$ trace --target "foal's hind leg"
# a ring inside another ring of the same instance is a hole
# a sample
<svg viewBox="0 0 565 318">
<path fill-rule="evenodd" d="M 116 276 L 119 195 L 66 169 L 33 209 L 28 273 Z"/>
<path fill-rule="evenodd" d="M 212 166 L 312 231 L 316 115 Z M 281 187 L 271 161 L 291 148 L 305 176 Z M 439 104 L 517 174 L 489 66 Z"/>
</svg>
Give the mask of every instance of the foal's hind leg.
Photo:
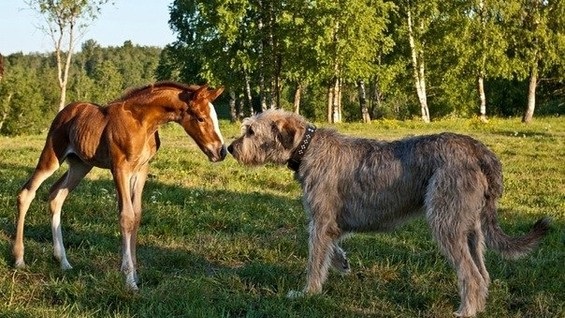
<svg viewBox="0 0 565 318">
<path fill-rule="evenodd" d="M 67 161 L 69 165 L 69 170 L 51 187 L 49 199 L 50 208 L 52 216 L 52 223 L 51 223 L 53 239 L 53 255 L 60 263 L 61 268 L 64 270 L 72 268 L 67 259 L 63 241 L 60 217 L 61 219 L 61 214 L 62 206 L 68 194 L 73 190 L 92 168 L 93 167 L 74 157 L 68 157 Z"/>
<path fill-rule="evenodd" d="M 41 154 L 37 165 L 32 175 L 20 190 L 17 200 L 18 213 L 15 238 L 12 253 L 15 260 L 15 268 L 21 268 L 25 266 L 24 257 L 24 245 L 23 241 L 25 217 L 27 212 L 39 186 L 59 168 L 60 164 L 59 159 L 56 155 L 51 143 L 48 139 Z"/>
</svg>

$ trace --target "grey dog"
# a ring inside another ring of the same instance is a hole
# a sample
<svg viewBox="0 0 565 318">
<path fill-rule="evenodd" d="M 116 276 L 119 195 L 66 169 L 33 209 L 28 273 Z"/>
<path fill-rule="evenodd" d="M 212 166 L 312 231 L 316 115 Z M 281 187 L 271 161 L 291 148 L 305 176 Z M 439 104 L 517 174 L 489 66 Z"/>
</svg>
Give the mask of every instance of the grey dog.
<svg viewBox="0 0 565 318">
<path fill-rule="evenodd" d="M 484 309 L 490 280 L 484 261 L 484 244 L 507 258 L 517 258 L 533 250 L 549 229 L 549 219 L 541 218 L 526 235 L 518 237 L 507 236 L 499 226 L 496 213 L 496 203 L 503 191 L 501 164 L 493 152 L 480 142 L 468 136 L 450 133 L 412 137 L 390 142 L 344 136 L 332 129 L 316 128 L 299 115 L 279 110 L 269 110 L 244 120 L 242 126 L 242 136 L 233 141 L 228 150 L 236 160 L 246 165 L 261 165 L 266 163 L 285 164 L 295 172 L 295 176 L 302 186 L 304 207 L 309 215 L 309 253 L 307 271 L 307 282 L 303 292 L 290 292 L 289 296 L 320 293 L 330 265 L 342 272 L 349 272 L 349 264 L 344 252 L 338 244 L 341 237 L 349 232 L 388 231 L 413 216 L 424 215 L 441 251 L 453 265 L 457 274 L 461 304 L 455 316 L 473 316 Z"/>
</svg>

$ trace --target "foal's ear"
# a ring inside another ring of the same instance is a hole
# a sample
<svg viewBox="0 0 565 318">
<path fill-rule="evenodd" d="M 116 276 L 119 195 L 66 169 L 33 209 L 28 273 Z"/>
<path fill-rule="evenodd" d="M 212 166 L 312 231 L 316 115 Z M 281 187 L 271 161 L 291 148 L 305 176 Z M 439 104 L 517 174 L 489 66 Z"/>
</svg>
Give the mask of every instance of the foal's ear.
<svg viewBox="0 0 565 318">
<path fill-rule="evenodd" d="M 218 89 L 208 91 L 208 95 L 207 97 L 210 102 L 214 101 L 224 90 L 224 88 L 225 87 L 221 86 L 217 88 Z"/>
<path fill-rule="evenodd" d="M 286 121 L 282 120 L 280 121 L 273 121 L 271 124 L 271 128 L 276 138 L 281 144 L 284 148 L 290 150 L 293 146 L 296 133 L 296 129 Z"/>
<path fill-rule="evenodd" d="M 206 98 L 208 97 L 208 84 L 205 84 L 201 86 L 193 93 L 193 97 L 192 99 L 194 100 Z"/>
</svg>

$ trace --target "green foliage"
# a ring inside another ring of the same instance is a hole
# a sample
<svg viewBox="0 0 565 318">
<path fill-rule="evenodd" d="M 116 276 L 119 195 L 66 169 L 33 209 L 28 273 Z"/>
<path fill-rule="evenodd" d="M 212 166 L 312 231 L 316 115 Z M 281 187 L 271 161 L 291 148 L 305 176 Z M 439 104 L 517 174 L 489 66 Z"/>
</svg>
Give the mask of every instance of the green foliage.
<svg viewBox="0 0 565 318">
<path fill-rule="evenodd" d="M 0 85 L 0 134 L 9 135 L 36 133 L 47 130 L 51 121 L 56 114 L 59 97 L 59 88 L 56 81 L 56 66 L 55 59 L 52 54 L 25 54 L 18 53 L 4 57 L 5 72 Z M 155 73 L 162 49 L 155 47 L 134 46 L 131 42 L 127 41 L 120 47 L 101 48 L 93 39 L 85 42 L 81 52 L 75 54 L 75 58 L 71 66 L 71 71 L 73 75 L 69 80 L 67 95 L 67 100 L 72 101 L 80 100 L 94 102 L 102 105 L 119 97 L 122 91 L 129 87 L 144 85 L 156 81 Z"/>
<path fill-rule="evenodd" d="M 50 57 L 45 58 L 37 55 L 24 56 L 21 54 L 14 54 L 5 58 L 5 73 L 0 86 L 0 118 L 2 122 L 0 133 L 9 133 L 13 132 L 24 133 L 38 133 L 48 128 L 51 119 L 55 112 L 48 105 L 55 105 L 58 99 L 57 92 L 57 87 L 55 81 L 43 81 L 39 80 L 53 76 L 53 70 L 49 63 Z"/>
<path fill-rule="evenodd" d="M 211 164 L 179 126 L 169 125 L 161 129 L 162 148 L 152 163 L 143 199 L 144 209 L 137 249 L 141 282 L 139 292 L 132 293 L 125 289 L 120 267 L 120 239 L 115 192 L 109 171 L 94 169 L 68 198 L 62 213 L 63 233 L 72 270 L 63 272 L 52 258 L 51 232 L 46 201 L 48 188 L 64 170 L 65 166 L 41 187 L 28 213 L 25 234 L 27 269 L 13 270 L 9 250 L 16 210 L 16 194 L 31 173 L 44 142 L 45 134 L 0 138 L 0 245 L 3 252 L 0 261 L 0 316 L 15 317 L 367 317 L 451 317 L 458 301 L 455 273 L 437 248 L 424 221 L 419 218 L 391 233 L 354 235 L 343 243 L 352 264 L 352 273 L 346 277 L 331 272 L 322 295 L 291 300 L 284 297 L 288 291 L 303 288 L 307 258 L 307 220 L 301 204 L 299 187 L 287 167 L 268 166 L 250 169 L 237 164 L 230 156 L 223 163 Z M 565 290 L 563 232 L 565 225 L 563 185 L 565 146 L 565 123 L 560 117 L 539 118 L 528 126 L 520 124 L 518 119 L 491 118 L 486 124 L 476 119 L 442 119 L 427 125 L 419 121 L 376 120 L 369 124 L 340 124 L 335 127 L 346 134 L 390 140 L 408 135 L 452 131 L 469 134 L 483 141 L 500 157 L 503 164 L 505 192 L 499 204 L 499 220 L 504 231 L 513 235 L 523 233 L 541 216 L 552 217 L 552 228 L 537 250 L 523 259 L 508 262 L 489 250 L 486 263 L 492 279 L 486 310 L 480 317 L 561 317 L 565 311 L 563 296 Z M 221 121 L 221 129 L 228 140 L 239 134 L 239 125 Z"/>
<path fill-rule="evenodd" d="M 515 104 L 516 97 L 500 100 L 505 91 L 516 91 L 523 88 L 530 71 L 532 51 L 537 55 L 541 77 L 537 108 L 540 112 L 563 113 L 563 78 L 565 62 L 562 52 L 565 46 L 563 27 L 563 1 L 424 1 L 377 1 L 357 0 L 335 1 L 247 1 L 217 1 L 177 0 L 171 6 L 171 26 L 178 34 L 178 39 L 160 59 L 161 78 L 174 75 L 185 81 L 227 85 L 237 99 L 246 99 L 246 87 L 250 85 L 256 110 L 266 96 L 272 98 L 279 84 L 285 98 L 277 107 L 288 107 L 293 104 L 293 94 L 287 94 L 299 85 L 304 88 L 301 110 L 317 119 L 326 117 L 327 95 L 323 92 L 336 77 L 344 81 L 342 96 L 345 117 L 352 121 L 360 118 L 359 110 L 353 111 L 357 93 L 355 87 L 357 80 L 362 79 L 368 84 L 371 115 L 375 118 L 412 118 L 419 108 L 414 88 L 407 35 L 406 14 L 409 9 L 413 16 L 417 50 L 421 51 L 424 59 L 428 96 L 432 117 L 453 116 L 468 117 L 478 113 L 479 97 L 476 87 L 479 75 L 490 83 L 505 84 L 486 88 L 488 115 L 504 115 L 524 108 L 525 102 Z"/>
<path fill-rule="evenodd" d="M 528 78 L 533 66 L 539 68 L 536 113 L 563 116 L 565 109 L 565 58 L 564 1 L 405 1 L 363 0 L 325 1 L 175 0 L 170 7 L 170 26 L 177 34 L 177 41 L 163 48 L 135 46 L 128 40 L 122 46 L 102 48 L 93 40 L 86 41 L 74 58 L 67 87 L 67 101 L 84 100 L 104 104 L 118 97 L 123 89 L 159 80 L 168 80 L 227 87 L 217 106 L 224 106 L 233 95 L 244 116 L 269 106 L 293 110 L 295 90 L 303 88 L 300 112 L 313 120 L 327 119 L 328 89 L 337 77 L 342 80 L 341 98 L 344 118 L 349 121 L 361 121 L 357 83 L 361 78 L 367 87 L 367 103 L 372 119 L 410 119 L 419 113 L 419 105 L 415 90 L 407 35 L 406 12 L 410 8 L 415 20 L 416 48 L 423 50 L 428 103 L 433 119 L 448 116 L 471 117 L 478 112 L 477 77 L 484 76 L 488 116 L 516 116 L 522 112 L 527 100 Z M 55 54 L 13 54 L 5 58 L 5 74 L 0 84 L 0 134 L 11 135 L 45 131 L 55 112 L 58 97 Z M 29 3 L 47 3 L 51 5 L 89 4 L 96 9 L 108 1 L 54 1 L 34 0 Z M 98 11 L 81 12 L 95 18 Z M 229 110 L 221 107 L 220 114 L 230 114 Z"/>
</svg>

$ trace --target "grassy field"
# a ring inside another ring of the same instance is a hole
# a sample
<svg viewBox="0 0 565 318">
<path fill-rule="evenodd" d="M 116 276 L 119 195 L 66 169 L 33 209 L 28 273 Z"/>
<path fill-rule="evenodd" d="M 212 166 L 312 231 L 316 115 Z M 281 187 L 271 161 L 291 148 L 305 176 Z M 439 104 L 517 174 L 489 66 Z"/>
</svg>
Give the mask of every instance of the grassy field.
<svg viewBox="0 0 565 318">
<path fill-rule="evenodd" d="M 351 259 L 352 273 L 345 277 L 332 272 L 322 295 L 291 300 L 284 297 L 289 290 L 303 288 L 307 255 L 306 217 L 300 202 L 300 190 L 289 170 L 284 167 L 243 168 L 231 156 L 221 163 L 212 165 L 178 126 L 170 125 L 162 129 L 162 148 L 152 163 L 151 174 L 144 192 L 144 211 L 138 246 L 140 292 L 126 291 L 120 271 L 120 240 L 115 193 L 109 172 L 95 168 L 70 196 L 63 210 L 63 233 L 72 270 L 63 273 L 52 257 L 50 218 L 46 203 L 47 191 L 56 178 L 50 178 L 40 190 L 28 213 L 25 234 L 27 269 L 13 269 L 10 253 L 16 210 L 16 193 L 30 175 L 43 145 L 44 135 L 0 138 L 0 317 L 393 317 L 451 317 L 459 302 L 455 274 L 437 249 L 424 222 L 416 220 L 389 234 L 355 235 L 342 244 Z M 389 139 L 412 135 L 446 131 L 466 133 L 480 139 L 499 155 L 504 165 L 505 193 L 500 203 L 499 216 L 502 228 L 509 234 L 523 233 L 539 218 L 546 215 L 553 219 L 551 232 L 535 252 L 521 260 L 507 262 L 491 251 L 487 252 L 487 264 L 492 280 L 486 312 L 478 317 L 565 317 L 565 120 L 561 118 L 538 118 L 530 126 L 521 125 L 517 119 L 492 119 L 487 125 L 474 120 L 444 120 L 425 125 L 419 122 L 377 121 L 370 124 L 347 124 L 336 126 L 340 131 L 352 135 Z M 221 126 L 227 141 L 239 135 L 238 125 L 223 122 Z"/>
</svg>

